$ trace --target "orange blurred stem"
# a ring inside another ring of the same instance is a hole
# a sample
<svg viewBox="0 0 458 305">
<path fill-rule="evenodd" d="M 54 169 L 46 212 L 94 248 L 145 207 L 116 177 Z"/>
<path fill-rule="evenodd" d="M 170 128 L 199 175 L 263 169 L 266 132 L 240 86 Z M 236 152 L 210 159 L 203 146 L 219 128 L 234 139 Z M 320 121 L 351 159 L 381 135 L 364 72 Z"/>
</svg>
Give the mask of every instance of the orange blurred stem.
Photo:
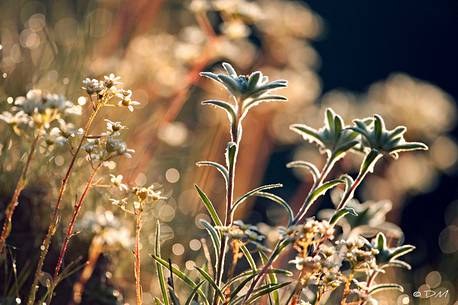
<svg viewBox="0 0 458 305">
<path fill-rule="evenodd" d="M 134 274 L 135 278 L 136 296 L 136 303 L 137 305 L 141 305 L 142 303 L 142 298 L 141 275 L 141 270 L 140 247 L 140 240 L 141 226 L 141 222 L 142 210 L 139 210 L 135 212 L 135 251 L 134 256 L 135 254 Z"/>
<path fill-rule="evenodd" d="M 5 213 L 5 218 L 2 230 L 0 237 L 0 254 L 3 253 L 6 241 L 11 231 L 12 219 L 15 210 L 19 203 L 19 197 L 24 188 L 26 184 L 26 180 L 28 171 L 40 136 L 36 135 L 31 145 L 27 158 L 26 163 L 23 168 L 21 174 L 17 183 L 12 197 L 6 208 Z"/>
<path fill-rule="evenodd" d="M 72 300 L 68 305 L 77 305 L 81 303 L 82 298 L 86 284 L 92 275 L 97 261 L 100 256 L 102 252 L 103 247 L 102 246 L 102 242 L 100 236 L 96 236 L 92 240 L 88 256 L 88 260 L 80 275 L 79 280 L 74 284 L 73 289 L 73 293 Z"/>
</svg>

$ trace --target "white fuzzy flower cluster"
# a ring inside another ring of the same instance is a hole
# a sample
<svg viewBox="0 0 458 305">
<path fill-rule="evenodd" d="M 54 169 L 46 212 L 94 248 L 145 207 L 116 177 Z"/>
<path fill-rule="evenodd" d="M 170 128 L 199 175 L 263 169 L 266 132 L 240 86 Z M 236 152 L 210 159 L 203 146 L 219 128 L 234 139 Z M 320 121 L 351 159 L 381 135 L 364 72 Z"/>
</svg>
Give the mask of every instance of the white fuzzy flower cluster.
<svg viewBox="0 0 458 305">
<path fill-rule="evenodd" d="M 115 96 L 119 99 L 115 104 L 120 107 L 126 107 L 131 113 L 134 109 L 134 106 L 138 106 L 140 103 L 137 101 L 132 100 L 132 91 L 119 87 L 123 84 L 119 81 L 120 77 L 115 75 L 112 73 L 107 76 L 104 76 L 104 80 L 100 80 L 87 78 L 83 80 L 82 84 L 82 88 L 91 98 L 95 95 L 97 98 L 97 102 L 107 103 L 112 101 Z"/>
<path fill-rule="evenodd" d="M 37 131 L 41 134 L 46 134 L 56 136 L 57 132 L 56 128 L 63 131 L 61 136 L 65 137 L 68 126 L 66 120 L 68 115 L 81 115 L 81 107 L 67 100 L 61 95 L 46 93 L 41 90 L 33 89 L 24 96 L 17 97 L 13 102 L 10 110 L 4 112 L 0 115 L 0 119 L 10 125 L 15 133 L 19 135 L 28 134 L 33 131 Z"/>
<path fill-rule="evenodd" d="M 126 143 L 120 139 L 114 137 L 109 135 L 103 136 L 105 135 L 91 139 L 92 138 L 88 139 L 87 143 L 82 146 L 83 150 L 87 153 L 88 159 L 91 163 L 98 162 L 107 162 L 115 157 L 120 156 L 124 156 L 131 159 L 134 150 L 128 148 Z"/>
</svg>

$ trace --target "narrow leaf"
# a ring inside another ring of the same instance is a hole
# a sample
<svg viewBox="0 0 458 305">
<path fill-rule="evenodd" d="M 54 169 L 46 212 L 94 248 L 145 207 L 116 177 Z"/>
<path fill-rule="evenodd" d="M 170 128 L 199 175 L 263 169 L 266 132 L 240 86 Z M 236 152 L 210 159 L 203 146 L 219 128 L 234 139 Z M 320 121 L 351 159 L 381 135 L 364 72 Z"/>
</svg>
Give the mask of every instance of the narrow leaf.
<svg viewBox="0 0 458 305">
<path fill-rule="evenodd" d="M 171 271 L 180 279 L 187 285 L 191 288 L 194 289 L 197 287 L 196 283 L 188 276 L 183 272 L 176 268 L 176 267 L 172 266 Z M 165 260 L 153 254 L 151 256 L 156 262 L 160 263 L 163 267 L 168 268 L 170 267 L 168 262 Z M 202 298 L 204 300 L 205 304 L 208 304 L 208 301 L 204 293 L 199 289 L 198 288 L 198 293 Z"/>
<path fill-rule="evenodd" d="M 380 251 L 385 250 L 387 246 L 387 243 L 385 235 L 381 232 L 380 232 L 376 235 L 375 240 L 376 244 L 376 248 Z"/>
<path fill-rule="evenodd" d="M 372 286 L 369 290 L 369 295 L 382 291 L 387 290 L 398 290 L 401 292 L 405 291 L 404 290 L 403 287 L 397 284 L 392 283 L 390 284 L 381 284 Z"/>
<path fill-rule="evenodd" d="M 278 280 L 276 274 L 274 273 L 271 273 L 267 274 L 267 280 L 266 278 L 267 283 L 273 285 L 278 284 Z M 273 305 L 279 305 L 280 303 L 280 299 L 278 290 L 276 290 L 272 292 Z M 268 259 L 267 255 L 262 251 L 259 252 L 262 264 L 264 265 L 267 263 Z"/>
<path fill-rule="evenodd" d="M 201 268 L 197 266 L 194 267 L 213 288 L 222 300 L 224 300 L 224 295 L 223 293 L 215 282 L 212 278 L 206 271 Z"/>
<path fill-rule="evenodd" d="M 389 257 L 389 261 L 394 260 L 411 252 L 414 250 L 415 250 L 415 246 L 411 245 L 403 245 L 391 251 L 390 252 Z"/>
<path fill-rule="evenodd" d="M 314 142 L 319 144 L 320 145 L 324 146 L 324 143 L 322 139 L 317 130 L 314 129 L 306 125 L 300 124 L 295 124 L 290 126 L 290 129 L 295 132 L 302 136 L 302 137 L 310 142 Z"/>
<path fill-rule="evenodd" d="M 261 186 L 250 191 L 246 193 L 237 199 L 234 203 L 231 211 L 235 211 L 238 206 L 242 203 L 248 198 L 255 195 L 259 192 L 271 189 L 276 188 L 282 187 L 282 184 L 271 184 L 267 185 Z"/>
<path fill-rule="evenodd" d="M 242 244 L 240 248 L 246 259 L 251 268 L 251 270 L 255 271 L 257 269 L 255 261 L 252 256 L 250 252 L 246 246 Z"/>
<path fill-rule="evenodd" d="M 228 170 L 222 165 L 218 163 L 210 161 L 200 161 L 195 164 L 200 167 L 203 166 L 208 166 L 216 168 L 222 175 L 226 182 L 227 183 L 229 179 L 229 177 Z"/>
<path fill-rule="evenodd" d="M 281 283 L 273 285 L 267 285 L 263 286 L 254 293 L 253 294 L 247 301 L 246 304 L 248 305 L 254 302 L 258 299 L 265 295 L 280 289 L 290 284 L 290 282 L 283 282 L 285 283 Z"/>
<path fill-rule="evenodd" d="M 378 140 L 380 140 L 383 132 L 385 129 L 385 125 L 382 117 L 376 114 L 375 116 L 374 114 L 374 131 L 376 136 Z"/>
<path fill-rule="evenodd" d="M 223 74 L 219 74 L 218 77 L 221 81 L 226 87 L 230 92 L 232 95 L 236 96 L 240 93 L 238 83 L 233 78 Z"/>
<path fill-rule="evenodd" d="M 227 143 L 225 154 L 227 168 L 233 168 L 234 165 L 235 167 L 235 161 L 236 163 L 235 157 L 237 149 L 237 144 L 233 142 L 231 142 Z"/>
<path fill-rule="evenodd" d="M 201 72 L 200 75 L 204 77 L 206 77 L 215 81 L 221 84 L 221 83 L 220 79 L 219 79 L 217 74 L 210 72 Z"/>
<path fill-rule="evenodd" d="M 330 224 L 333 226 L 334 225 L 341 219 L 347 215 L 350 214 L 354 216 L 356 216 L 358 215 L 354 209 L 352 208 L 346 207 L 344 208 L 339 210 L 335 212 L 335 213 L 330 220 Z"/>
<path fill-rule="evenodd" d="M 289 162 L 286 166 L 288 168 L 306 168 L 311 174 L 313 178 L 313 179 L 315 183 L 319 178 L 320 174 L 318 168 L 313 164 L 309 162 L 305 161 L 291 161 L 293 162 Z"/>
<path fill-rule="evenodd" d="M 229 119 L 231 123 L 235 122 L 237 117 L 235 108 L 234 107 L 234 106 L 227 102 L 219 100 L 206 100 L 202 102 L 202 105 L 211 105 L 222 109 L 225 110 L 228 115 Z"/>
<path fill-rule="evenodd" d="M 156 263 L 156 267 L 158 279 L 160 286 L 162 296 L 162 300 L 164 304 L 165 305 L 170 305 L 169 300 L 167 294 L 167 287 L 163 271 L 163 267 L 157 262 Z M 155 245 L 155 250 L 154 254 L 158 257 L 160 258 L 161 256 L 160 235 L 160 223 L 158 220 L 156 224 Z"/>
<path fill-rule="evenodd" d="M 173 305 L 181 305 L 181 304 L 176 294 L 175 293 L 174 289 L 169 284 L 168 288 L 170 297 Z"/>
<path fill-rule="evenodd" d="M 288 218 L 288 225 L 291 224 L 294 218 L 294 214 L 291 208 L 287 202 L 283 199 L 277 195 L 266 192 L 257 192 L 254 196 L 262 197 L 270 200 L 278 204 L 286 210 Z"/>
<path fill-rule="evenodd" d="M 248 89 L 249 91 L 253 91 L 257 86 L 258 84 L 260 79 L 262 79 L 262 74 L 260 71 L 256 71 L 251 74 L 248 81 Z"/>
<path fill-rule="evenodd" d="M 196 295 L 200 287 L 204 282 L 205 281 L 201 281 L 201 283 L 200 281 L 192 291 L 185 303 L 185 305 L 191 305 L 191 303 L 194 299 L 195 295 Z"/>
<path fill-rule="evenodd" d="M 335 180 L 331 180 L 324 183 L 313 191 L 310 197 L 309 202 L 310 203 L 312 203 L 316 201 L 319 197 L 323 195 L 330 189 L 336 186 L 336 185 L 344 183 L 345 182 L 341 179 L 333 179 Z"/>
<path fill-rule="evenodd" d="M 391 261 L 384 265 L 383 268 L 388 267 L 395 267 L 402 268 L 407 270 L 411 270 L 411 265 L 403 261 L 399 260 L 391 260 Z"/>
<path fill-rule="evenodd" d="M 237 77 L 238 75 L 236 71 L 235 70 L 232 65 L 226 62 L 223 62 L 222 65 L 223 67 L 229 75 L 233 77 Z"/>
<path fill-rule="evenodd" d="M 214 223 L 214 224 L 218 226 L 222 226 L 222 222 L 219 217 L 214 206 L 206 194 L 196 185 L 195 186 L 195 187 L 202 201 L 207 209 L 208 213 L 209 213 L 210 217 Z"/>
<path fill-rule="evenodd" d="M 200 222 L 202 224 L 209 234 L 212 241 L 212 242 L 214 249 L 216 258 L 217 257 L 219 256 L 219 250 L 221 246 L 221 241 L 220 236 L 216 229 L 209 223 L 205 220 L 201 219 Z"/>
</svg>

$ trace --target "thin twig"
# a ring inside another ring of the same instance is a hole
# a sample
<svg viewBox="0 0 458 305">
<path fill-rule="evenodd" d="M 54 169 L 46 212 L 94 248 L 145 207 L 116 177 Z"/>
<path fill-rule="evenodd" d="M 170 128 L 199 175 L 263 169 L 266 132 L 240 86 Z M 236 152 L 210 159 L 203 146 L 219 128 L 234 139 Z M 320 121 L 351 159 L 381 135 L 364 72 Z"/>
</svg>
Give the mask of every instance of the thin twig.
<svg viewBox="0 0 458 305">
<path fill-rule="evenodd" d="M 11 199 L 7 206 L 5 213 L 5 218 L 2 230 L 0 237 L 0 254 L 3 253 L 6 241 L 11 231 L 12 218 L 15 210 L 19 203 L 19 197 L 26 184 L 26 180 L 31 161 L 33 157 L 40 136 L 36 135 L 31 145 L 29 153 L 27 158 L 26 163 L 23 168 L 21 174 L 17 183 Z"/>
</svg>

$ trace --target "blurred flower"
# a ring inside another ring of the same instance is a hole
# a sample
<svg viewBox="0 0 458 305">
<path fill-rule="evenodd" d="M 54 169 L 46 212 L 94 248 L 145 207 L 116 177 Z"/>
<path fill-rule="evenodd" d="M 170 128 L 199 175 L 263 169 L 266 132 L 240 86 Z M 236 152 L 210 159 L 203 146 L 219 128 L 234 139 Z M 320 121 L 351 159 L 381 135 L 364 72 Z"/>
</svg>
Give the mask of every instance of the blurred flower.
<svg viewBox="0 0 458 305">
<path fill-rule="evenodd" d="M 120 123 L 122 122 L 114 122 L 108 119 L 105 119 L 107 129 L 110 135 L 115 135 L 119 134 L 119 131 L 126 129 L 128 128 Z"/>
<path fill-rule="evenodd" d="M 111 179 L 110 180 L 113 185 L 121 191 L 126 191 L 128 190 L 128 186 L 122 182 L 123 180 L 123 176 L 121 175 L 116 175 L 110 174 Z"/>
<path fill-rule="evenodd" d="M 120 78 L 121 77 L 114 75 L 116 74 L 111 73 L 107 76 L 104 76 L 104 86 L 109 89 L 116 86 L 121 84 L 121 82 L 119 82 Z"/>
<path fill-rule="evenodd" d="M 104 83 L 95 79 L 85 78 L 82 83 L 83 84 L 82 89 L 87 91 L 86 92 L 90 95 L 97 94 L 101 92 L 104 88 Z"/>
</svg>

